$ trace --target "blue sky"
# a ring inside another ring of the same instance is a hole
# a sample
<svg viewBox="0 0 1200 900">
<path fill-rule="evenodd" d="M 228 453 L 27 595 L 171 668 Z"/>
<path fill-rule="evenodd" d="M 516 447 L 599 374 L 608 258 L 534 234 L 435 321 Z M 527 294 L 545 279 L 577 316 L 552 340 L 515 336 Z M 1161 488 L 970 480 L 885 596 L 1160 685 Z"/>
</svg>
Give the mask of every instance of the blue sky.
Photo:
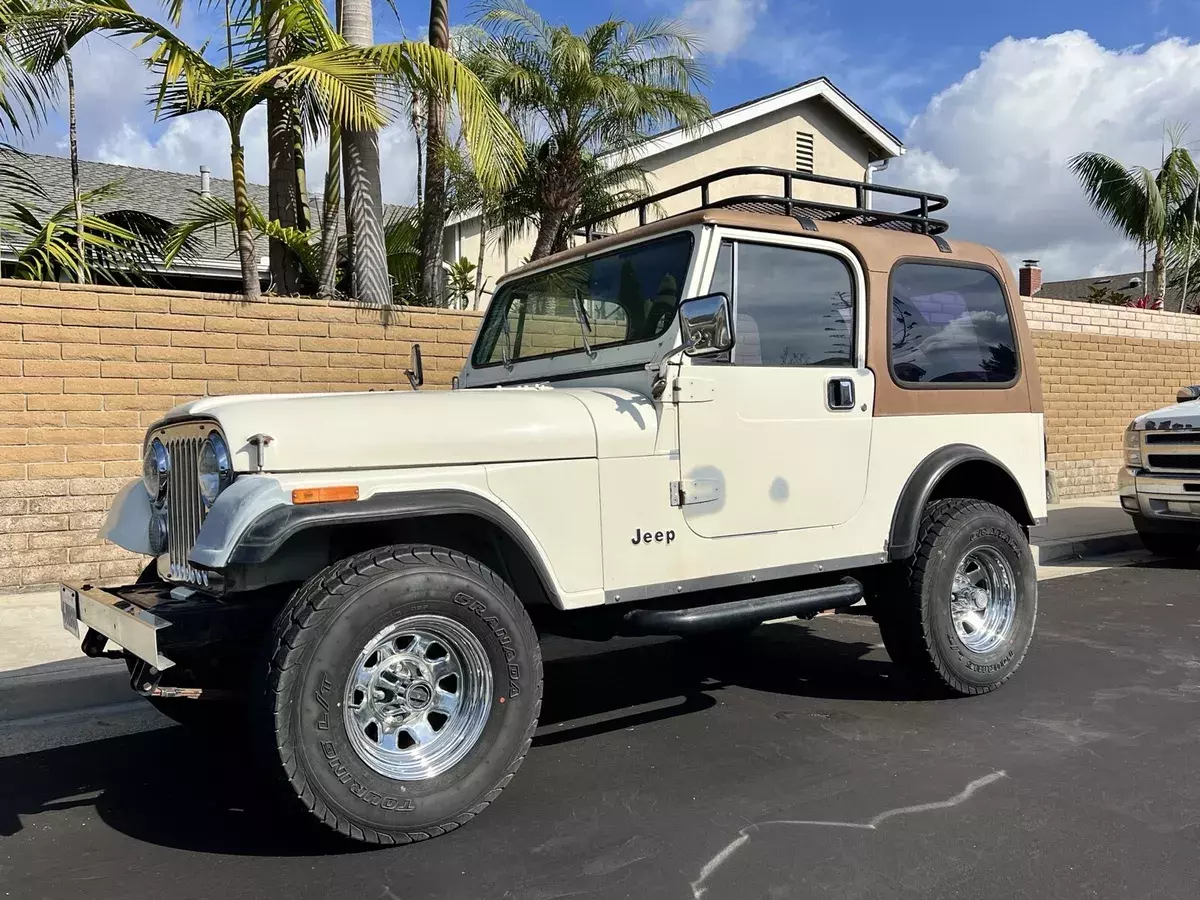
<svg viewBox="0 0 1200 900">
<path fill-rule="evenodd" d="M 1082 150 L 1102 150 L 1134 165 L 1157 162 L 1164 124 L 1190 120 L 1200 130 L 1200 0 L 969 0 L 960 4 L 829 0 L 529 0 L 545 16 L 581 29 L 608 16 L 638 20 L 661 15 L 684 19 L 701 37 L 712 82 L 705 90 L 714 109 L 731 106 L 823 73 L 906 143 L 908 152 L 885 176 L 895 182 L 949 193 L 953 234 L 994 244 L 1015 261 L 1027 255 L 1042 259 L 1049 279 L 1140 268 L 1140 257 L 1091 214 L 1066 169 L 1066 159 Z M 189 172 L 206 163 L 219 175 L 228 173 L 227 135 L 220 121 L 203 115 L 155 124 L 143 100 L 147 77 L 136 55 L 111 41 L 94 40 L 77 54 L 82 152 L 89 159 Z M 404 128 L 396 125 L 382 135 L 385 199 L 403 202 L 412 194 L 413 141 Z M 376 2 L 377 40 L 424 35 L 428 4 L 416 0 Z M 248 120 L 245 137 L 251 178 L 266 179 L 261 113 Z M 47 152 L 65 152 L 65 127 L 56 118 L 29 146 Z M 216 36 L 214 12 L 191 14 L 184 28 L 189 37 Z M 450 0 L 453 23 L 470 21 L 474 3 Z M 146 11 L 156 9 L 156 0 L 135 0 Z"/>
</svg>

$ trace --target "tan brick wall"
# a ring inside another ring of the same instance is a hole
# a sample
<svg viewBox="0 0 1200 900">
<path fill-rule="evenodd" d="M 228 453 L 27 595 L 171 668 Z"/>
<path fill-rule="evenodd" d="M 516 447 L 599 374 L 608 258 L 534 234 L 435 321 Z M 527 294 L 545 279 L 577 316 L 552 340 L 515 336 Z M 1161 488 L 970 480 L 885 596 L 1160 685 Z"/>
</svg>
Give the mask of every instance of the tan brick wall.
<svg viewBox="0 0 1200 900">
<path fill-rule="evenodd" d="M 1033 335 L 1043 387 L 1048 445 L 1048 462 L 1062 498 L 1115 492 L 1117 471 L 1121 464 L 1123 431 L 1134 416 L 1174 402 L 1178 387 L 1200 382 L 1200 316 L 1148 311 L 1027 297 L 1024 307 Z"/>
<path fill-rule="evenodd" d="M 421 343 L 428 387 L 446 387 L 461 366 L 478 325 L 478 313 L 365 309 L 353 303 L 273 298 L 249 305 L 238 296 L 0 281 L 0 590 L 29 588 L 66 578 L 117 579 L 137 572 L 141 563 L 126 552 L 96 540 L 95 533 L 115 491 L 140 472 L 140 442 L 146 427 L 172 406 L 201 395 L 408 388 L 404 374 L 412 341 Z"/>
<path fill-rule="evenodd" d="M 141 564 L 127 553 L 95 540 L 95 531 L 116 490 L 139 473 L 140 441 L 146 427 L 174 404 L 206 394 L 406 388 L 403 373 L 412 341 L 421 342 L 429 387 L 445 387 L 463 363 L 480 318 L 474 313 L 363 309 L 352 303 L 273 298 L 249 305 L 236 296 L 0 281 L 0 591 L 49 584 L 61 578 L 118 579 L 134 573 Z M 1135 415 L 1171 402 L 1179 385 L 1200 382 L 1200 317 L 1037 299 L 1025 301 L 1043 379 L 1051 466 L 1063 497 L 1113 491 L 1123 428 Z M 540 331 L 575 345 L 575 323 L 549 321 Z"/>
</svg>

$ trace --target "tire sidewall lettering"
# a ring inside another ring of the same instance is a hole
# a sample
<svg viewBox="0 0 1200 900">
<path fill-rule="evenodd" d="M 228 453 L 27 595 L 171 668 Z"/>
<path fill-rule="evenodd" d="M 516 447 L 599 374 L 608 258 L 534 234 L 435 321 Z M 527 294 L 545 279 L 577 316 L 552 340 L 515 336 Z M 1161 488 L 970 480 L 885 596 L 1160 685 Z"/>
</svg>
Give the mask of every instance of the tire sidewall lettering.
<svg viewBox="0 0 1200 900">
<path fill-rule="evenodd" d="M 408 829 L 434 824 L 457 815 L 447 795 L 462 791 L 479 797 L 494 785 L 487 780 L 485 760 L 493 757 L 496 741 L 508 741 L 510 717 L 525 718 L 529 703 L 537 704 L 537 693 L 521 683 L 527 677 L 536 677 L 536 645 L 531 669 L 527 663 L 530 648 L 510 605 L 488 596 L 488 588 L 476 588 L 474 579 L 462 573 L 444 573 L 459 584 L 419 587 L 420 581 L 387 578 L 346 598 L 328 626 L 308 649 L 305 675 L 296 686 L 298 738 L 306 749 L 301 755 L 321 794 L 355 818 L 391 820 L 376 827 Z M 482 643 L 493 672 L 493 697 L 484 734 L 462 763 L 430 780 L 406 783 L 392 780 L 367 767 L 349 742 L 343 717 L 343 693 L 357 646 L 382 628 L 408 616 L 431 612 L 457 620 L 469 628 Z"/>
</svg>

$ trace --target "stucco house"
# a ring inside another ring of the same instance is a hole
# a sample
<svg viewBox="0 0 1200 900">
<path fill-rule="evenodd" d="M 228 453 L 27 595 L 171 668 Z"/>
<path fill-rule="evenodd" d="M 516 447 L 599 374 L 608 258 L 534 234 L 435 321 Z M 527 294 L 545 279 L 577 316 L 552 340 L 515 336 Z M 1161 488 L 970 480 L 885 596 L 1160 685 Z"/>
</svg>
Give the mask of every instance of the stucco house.
<svg viewBox="0 0 1200 900">
<path fill-rule="evenodd" d="M 857 181 L 868 181 L 892 159 L 904 153 L 902 142 L 823 76 L 718 112 L 705 127 L 690 131 L 675 129 L 652 137 L 633 151 L 633 156 L 647 171 L 652 188 L 658 192 L 683 184 L 717 171 L 743 165 L 762 165 L 803 171 Z M 487 234 L 483 255 L 484 291 L 481 305 L 485 305 L 499 277 L 526 261 L 533 247 L 533 231 L 508 244 L 496 232 Z M 450 262 L 464 257 L 476 263 L 480 248 L 480 217 L 464 216 L 450 221 L 446 230 L 445 257 Z M 779 190 L 778 181 L 749 176 L 726 181 L 714 187 L 714 197 Z M 827 202 L 854 203 L 848 189 L 801 183 L 796 188 L 798 197 Z M 666 200 L 661 210 L 666 216 L 696 205 L 698 198 L 683 194 Z M 617 223 L 618 230 L 636 223 Z"/>
</svg>

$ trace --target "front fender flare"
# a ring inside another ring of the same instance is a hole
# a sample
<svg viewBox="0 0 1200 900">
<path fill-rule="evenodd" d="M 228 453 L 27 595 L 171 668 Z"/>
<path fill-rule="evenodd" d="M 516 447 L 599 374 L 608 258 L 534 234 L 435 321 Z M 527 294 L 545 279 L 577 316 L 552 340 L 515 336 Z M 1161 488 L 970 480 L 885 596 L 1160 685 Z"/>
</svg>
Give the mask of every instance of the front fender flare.
<svg viewBox="0 0 1200 900">
<path fill-rule="evenodd" d="M 192 550 L 191 559 L 212 569 L 235 565 L 254 565 L 266 562 L 292 537 L 304 531 L 319 527 L 392 521 L 442 515 L 472 515 L 485 520 L 503 531 L 524 553 L 533 567 L 548 597 L 556 605 L 559 601 L 554 579 L 542 554 L 525 530 L 513 517 L 493 501 L 472 492 L 455 489 L 433 489 L 416 491 L 380 492 L 360 501 L 349 503 L 279 504 L 259 512 L 223 551 L 224 559 Z"/>
</svg>

